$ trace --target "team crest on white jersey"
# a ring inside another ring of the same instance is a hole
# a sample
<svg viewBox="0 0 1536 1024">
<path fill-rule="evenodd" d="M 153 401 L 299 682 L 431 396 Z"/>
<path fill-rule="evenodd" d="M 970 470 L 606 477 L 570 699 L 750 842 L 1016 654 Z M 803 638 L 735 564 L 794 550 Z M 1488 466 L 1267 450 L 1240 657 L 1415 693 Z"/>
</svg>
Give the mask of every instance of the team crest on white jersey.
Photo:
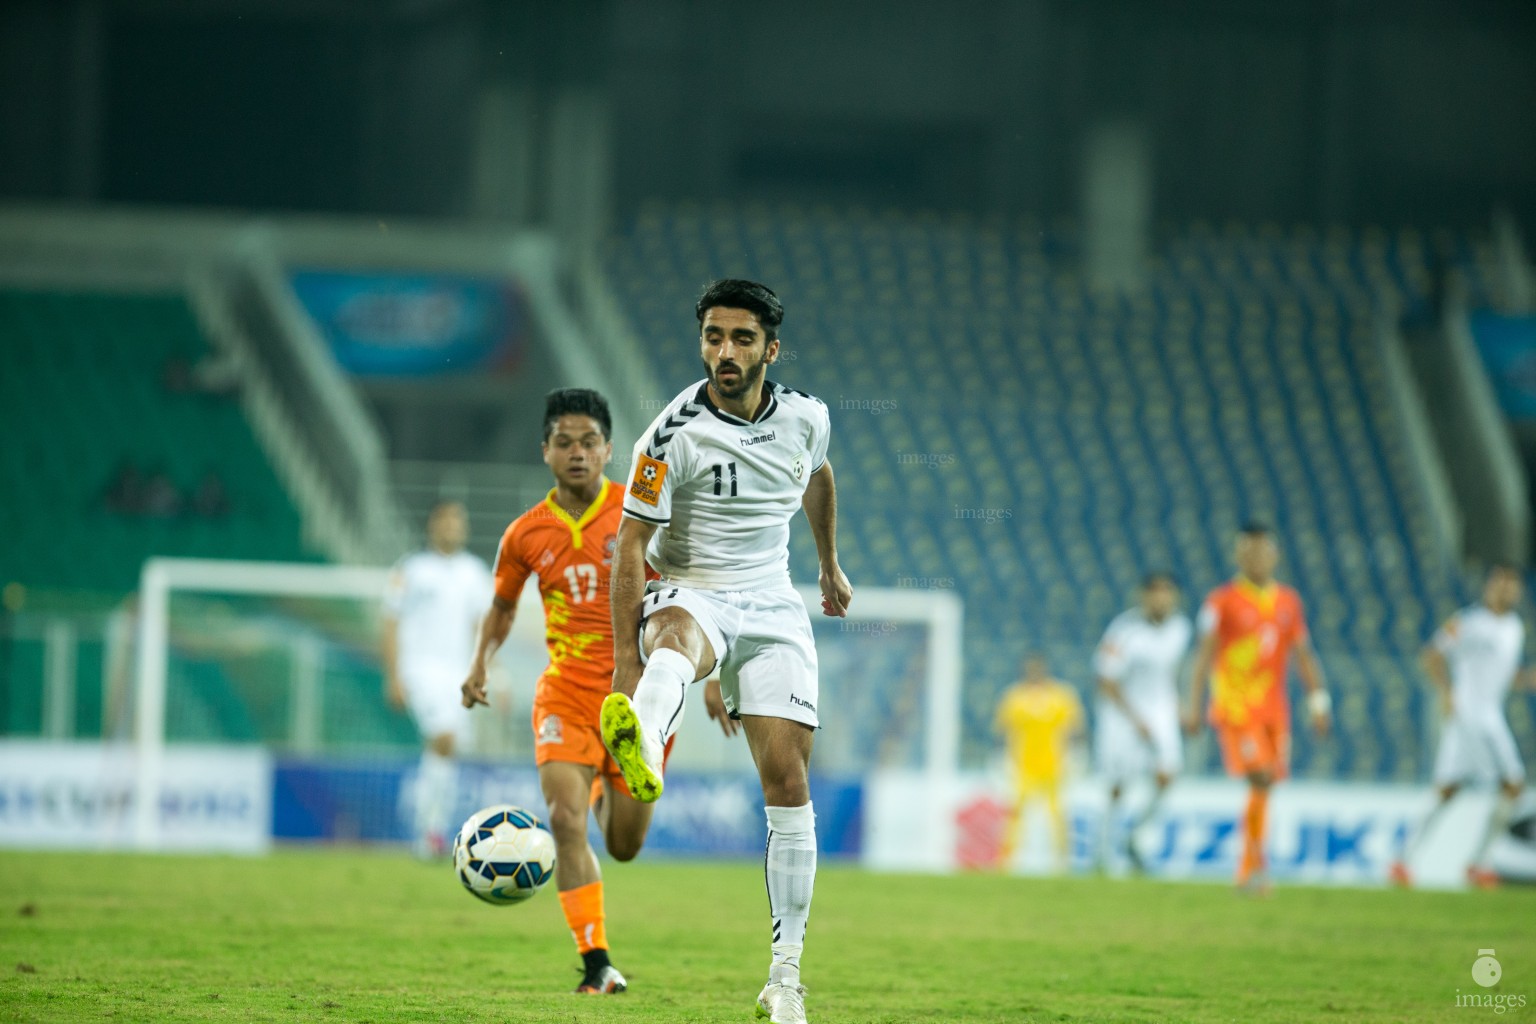
<svg viewBox="0 0 1536 1024">
<path fill-rule="evenodd" d="M 551 714 L 545 717 L 540 724 L 535 744 L 558 744 L 563 742 L 563 725 L 559 715 Z"/>
<path fill-rule="evenodd" d="M 804 451 L 799 451 L 793 456 L 791 462 L 791 470 L 795 479 L 799 481 L 803 479 L 805 474 L 809 453 Z"/>
</svg>

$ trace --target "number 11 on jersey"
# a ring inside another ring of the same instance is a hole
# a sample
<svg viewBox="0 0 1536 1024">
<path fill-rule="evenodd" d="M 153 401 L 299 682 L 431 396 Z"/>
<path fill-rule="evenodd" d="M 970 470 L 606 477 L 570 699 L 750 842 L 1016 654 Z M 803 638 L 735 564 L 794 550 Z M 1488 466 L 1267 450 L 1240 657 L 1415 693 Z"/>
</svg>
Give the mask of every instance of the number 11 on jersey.
<svg viewBox="0 0 1536 1024">
<path fill-rule="evenodd" d="M 728 496 L 738 496 L 738 486 L 737 467 L 735 462 L 731 461 L 724 466 L 715 463 L 711 467 L 714 477 L 714 486 L 713 493 L 718 496 L 722 494 L 722 487 L 727 472 L 729 479 L 729 491 Z"/>
</svg>

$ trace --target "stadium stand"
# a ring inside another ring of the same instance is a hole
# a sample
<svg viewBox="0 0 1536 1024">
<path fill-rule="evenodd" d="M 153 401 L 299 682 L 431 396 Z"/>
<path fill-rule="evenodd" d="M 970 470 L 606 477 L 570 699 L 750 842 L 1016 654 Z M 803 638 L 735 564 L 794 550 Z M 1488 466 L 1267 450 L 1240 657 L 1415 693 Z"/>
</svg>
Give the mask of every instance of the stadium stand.
<svg viewBox="0 0 1536 1024">
<path fill-rule="evenodd" d="M 0 289 L 0 331 L 8 369 L 0 375 L 0 493 L 0 530 L 6 537 L 0 585 L 19 584 L 33 592 L 74 594 L 77 609 L 98 608 L 135 588 L 143 560 L 151 555 L 296 560 L 314 559 L 301 540 L 300 519 L 252 434 L 232 391 L 234 380 L 222 374 L 183 297 L 172 294 L 123 294 Z M 189 671 L 196 672 L 175 704 L 188 718 L 175 723 L 173 738 L 255 738 L 254 725 L 228 720 L 240 703 L 220 699 L 231 682 L 216 670 L 198 671 L 194 654 Z M 37 734 L 42 714 L 41 691 L 20 681 L 43 679 L 41 644 L 8 642 L 2 646 L 7 661 L 4 732 Z M 78 652 L 79 678 L 76 720 L 81 734 L 94 734 L 102 727 L 101 639 L 88 638 Z"/>
<path fill-rule="evenodd" d="M 1087 652 L 1147 568 L 1170 567 L 1184 583 L 1189 604 L 1228 573 L 1229 531 L 1247 515 L 1273 519 L 1287 551 L 1284 575 L 1301 589 L 1339 706 L 1338 738 L 1324 745 L 1297 734 L 1299 774 L 1416 781 L 1427 768 L 1421 734 L 1426 693 L 1412 658 L 1433 624 L 1473 592 L 1437 544 L 1401 439 L 1373 331 L 1384 310 L 1417 311 L 1445 265 L 1467 268 L 1474 293 L 1487 295 L 1486 253 L 1467 238 L 1400 232 L 1189 226 L 1164 230 L 1142 294 L 1099 296 L 1082 282 L 1072 227 L 810 208 L 654 206 L 613 243 L 608 272 L 668 394 L 694 378 L 691 316 L 677 301 L 723 273 L 758 277 L 776 286 L 790 310 L 777 378 L 823 397 L 835 418 L 844 564 L 857 584 L 956 590 L 967 602 L 965 760 L 975 765 L 989 755 L 992 706 L 1028 646 L 1044 649 L 1060 675 L 1088 688 Z M 213 353 L 181 296 L 0 289 L 0 335 L 19 372 L 0 376 L 0 417 L 12 442 L 0 448 L 1 524 L 12 538 L 0 583 L 128 592 L 147 554 L 302 560 L 315 557 L 301 542 L 298 515 L 256 442 L 227 381 L 204 372 Z M 169 738 L 289 741 L 291 693 L 270 688 L 275 647 L 242 656 L 186 637 L 175 644 Z M 374 749 L 413 742 L 407 726 L 378 702 L 368 632 L 357 623 L 283 617 L 276 607 L 268 629 L 313 628 L 328 647 L 322 732 L 327 746 Z M 845 656 L 884 666 L 889 692 L 867 693 L 869 721 L 918 719 L 922 644 L 893 631 L 828 646 L 826 671 Z M 849 764 L 913 765 L 917 725 L 908 736 L 891 729 L 835 739 Z M 165 477 L 178 497 L 179 512 L 120 507 L 114 493 L 127 466 Z M 79 732 L 96 733 L 103 717 L 97 640 L 81 639 Z M 35 735 L 43 718 L 41 693 L 10 688 L 5 730 Z M 42 645 L 14 643 L 5 655 L 11 680 L 42 678 Z M 227 510 L 200 516 L 184 507 L 216 466 Z M 792 533 L 800 578 L 814 565 L 810 534 Z M 1531 708 L 1519 703 L 1510 716 L 1524 743 L 1533 734 Z M 22 511 L 35 503 L 75 511 L 44 523 Z"/>
<path fill-rule="evenodd" d="M 1144 292 L 1129 297 L 1096 295 L 1081 281 L 1070 228 L 816 208 L 677 206 L 648 207 L 613 244 L 607 261 L 611 278 L 669 389 L 696 379 L 691 311 L 678 303 L 715 276 L 745 276 L 769 282 L 787 304 L 780 364 L 771 376 L 820 396 L 832 411 L 839 471 L 843 565 L 856 584 L 954 588 L 967 600 L 965 759 L 978 764 L 990 750 L 991 709 L 1027 646 L 1044 649 L 1059 674 L 1087 687 L 1089 650 L 1145 570 L 1166 566 L 1184 583 L 1189 604 L 1229 574 L 1230 534 L 1244 517 L 1274 521 L 1287 557 L 1282 573 L 1306 599 L 1317 646 L 1338 697 L 1336 740 L 1320 745 L 1299 731 L 1294 761 L 1298 775 L 1413 780 L 1427 769 L 1420 722 L 1425 690 L 1412 658 L 1435 623 L 1469 595 L 1458 565 L 1437 543 L 1401 435 L 1378 348 L 1377 319 L 1423 305 L 1435 265 L 1425 253 L 1475 270 L 1481 254 L 1467 239 L 1402 231 L 1187 225 L 1163 231 Z M 809 534 L 793 533 L 797 573 L 814 569 Z"/>
<path fill-rule="evenodd" d="M 126 591 L 135 586 L 143 558 L 151 554 L 306 560 L 298 518 L 230 393 L 197 373 L 212 354 L 183 298 L 172 295 L 122 295 L 35 291 L 0 291 L 0 326 L 12 371 L 0 376 L 0 420 L 8 441 L 0 450 L 0 486 L 7 495 L 0 517 L 9 544 L 2 579 L 32 586 Z M 170 486 L 157 497 L 147 492 L 157 474 Z M 64 510 L 62 515 L 38 517 L 27 513 L 35 507 Z M 210 488 L 200 509 L 197 495 L 204 485 Z M 131 484 L 121 478 L 130 468 L 138 479 Z"/>
</svg>

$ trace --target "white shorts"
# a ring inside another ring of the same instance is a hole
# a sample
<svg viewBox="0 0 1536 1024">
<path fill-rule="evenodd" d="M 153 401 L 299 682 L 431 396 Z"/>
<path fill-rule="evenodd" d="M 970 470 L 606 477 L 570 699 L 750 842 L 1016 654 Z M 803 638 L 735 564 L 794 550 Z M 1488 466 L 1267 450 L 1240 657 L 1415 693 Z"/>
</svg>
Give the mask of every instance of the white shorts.
<svg viewBox="0 0 1536 1024">
<path fill-rule="evenodd" d="M 1524 783 L 1525 769 L 1515 740 L 1503 714 L 1484 714 L 1476 716 L 1451 715 L 1444 723 L 1434 766 L 1433 781 L 1439 786 L 1482 781 L 1513 782 Z"/>
<path fill-rule="evenodd" d="M 457 751 L 462 752 L 470 743 L 473 732 L 470 711 L 462 705 L 461 685 L 467 671 L 445 663 L 436 664 L 401 665 L 400 678 L 405 692 L 408 710 L 422 738 L 427 741 L 444 734 L 453 734 Z"/>
<path fill-rule="evenodd" d="M 803 601 L 791 586 L 755 591 L 718 591 L 684 587 L 662 580 L 648 583 L 648 596 L 642 601 L 642 633 L 645 620 L 661 608 L 680 607 L 699 624 L 713 650 L 724 702 L 732 717 L 747 715 L 782 718 L 817 727 L 818 663 L 811 624 Z"/>
<path fill-rule="evenodd" d="M 1095 737 L 1095 752 L 1099 773 L 1113 783 L 1118 784 L 1159 773 L 1175 776 L 1182 768 L 1182 745 L 1176 706 L 1140 712 L 1151 733 L 1151 743 L 1142 738 L 1129 718 L 1115 705 L 1102 701 L 1099 705 L 1098 721 Z"/>
</svg>

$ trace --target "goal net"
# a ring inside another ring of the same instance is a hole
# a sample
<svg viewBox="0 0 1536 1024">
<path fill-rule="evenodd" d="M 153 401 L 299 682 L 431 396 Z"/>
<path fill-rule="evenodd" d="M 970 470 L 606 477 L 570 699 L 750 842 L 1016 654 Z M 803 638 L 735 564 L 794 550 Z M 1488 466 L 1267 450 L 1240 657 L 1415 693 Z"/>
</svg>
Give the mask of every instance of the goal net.
<svg viewBox="0 0 1536 1024">
<path fill-rule="evenodd" d="M 134 842 L 145 849 L 165 846 L 157 805 L 179 749 L 225 745 L 259 746 L 276 760 L 273 824 L 280 837 L 400 839 L 410 774 L 421 745 L 411 721 L 384 701 L 380 655 L 381 601 L 388 570 L 364 567 L 156 558 L 145 563 L 138 598 L 132 721 Z M 958 767 L 962 604 L 953 594 L 901 589 L 860 588 L 847 620 L 824 617 L 814 588 L 801 588 L 815 627 L 821 675 L 815 771 L 821 775 L 860 776 L 879 767 L 949 773 Z M 538 591 L 529 585 L 521 597 L 512 635 L 493 666 L 490 713 L 478 713 L 463 798 L 468 809 L 503 800 L 543 807 L 532 774 L 534 740 L 529 725 L 535 680 L 547 661 Z M 740 738 L 728 740 L 692 695 L 668 772 L 703 774 L 751 772 L 750 759 Z M 305 787 L 319 773 L 330 773 L 326 798 Z"/>
</svg>

